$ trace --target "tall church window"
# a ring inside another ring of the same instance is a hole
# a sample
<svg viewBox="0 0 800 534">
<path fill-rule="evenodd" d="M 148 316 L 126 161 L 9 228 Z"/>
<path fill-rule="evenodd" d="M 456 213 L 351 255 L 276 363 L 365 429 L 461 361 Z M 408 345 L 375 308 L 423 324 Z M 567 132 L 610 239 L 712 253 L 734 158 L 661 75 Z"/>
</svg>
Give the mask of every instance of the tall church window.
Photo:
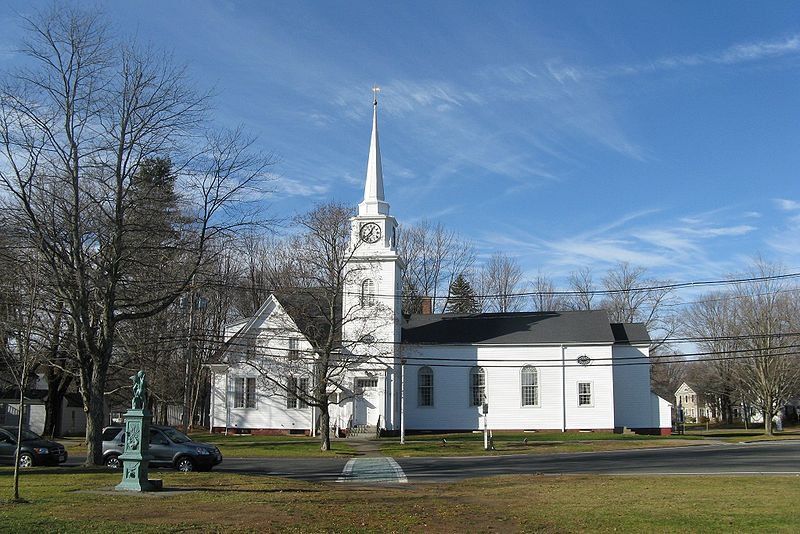
<svg viewBox="0 0 800 534">
<path fill-rule="evenodd" d="M 375 286 L 374 281 L 370 279 L 367 279 L 362 282 L 361 289 L 361 306 L 373 306 L 375 303 Z"/>
<path fill-rule="evenodd" d="M 521 392 L 522 406 L 538 406 L 539 402 L 538 395 L 538 373 L 535 367 L 529 366 L 524 366 L 521 371 Z"/>
<path fill-rule="evenodd" d="M 256 384 L 256 379 L 253 377 L 235 377 L 233 380 L 233 386 L 234 408 L 255 408 L 256 406 L 255 388 Z"/>
<path fill-rule="evenodd" d="M 306 400 L 306 395 L 308 395 L 308 378 L 287 377 L 286 396 L 287 401 L 286 406 L 290 409 L 303 409 L 308 407 Z"/>
<path fill-rule="evenodd" d="M 480 367 L 473 367 L 470 371 L 470 406 L 481 406 L 485 401 L 485 391 L 486 379 L 485 370 Z"/>
<path fill-rule="evenodd" d="M 423 407 L 426 406 L 434 406 L 434 395 L 433 370 L 429 367 L 425 366 L 420 368 L 418 371 L 418 405 Z"/>
</svg>

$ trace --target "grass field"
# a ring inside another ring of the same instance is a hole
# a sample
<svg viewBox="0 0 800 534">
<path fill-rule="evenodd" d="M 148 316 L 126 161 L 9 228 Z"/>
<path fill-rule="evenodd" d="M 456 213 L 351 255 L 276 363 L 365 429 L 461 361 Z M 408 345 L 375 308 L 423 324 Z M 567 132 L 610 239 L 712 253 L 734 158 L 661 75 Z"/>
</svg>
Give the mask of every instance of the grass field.
<svg viewBox="0 0 800 534">
<path fill-rule="evenodd" d="M 543 532 L 620 531 L 696 532 L 723 531 L 797 532 L 800 525 L 791 497 L 797 495 L 797 477 L 688 477 L 510 476 L 468 480 L 453 484 L 417 485 L 397 487 L 362 487 L 339 484 L 313 484 L 265 476 L 232 475 L 217 473 L 160 473 L 167 489 L 179 490 L 168 496 L 105 494 L 77 491 L 108 489 L 119 481 L 119 474 L 31 471 L 22 475 L 22 494 L 29 504 L 0 504 L 0 532 L 161 532 L 165 531 L 286 532 L 407 532 L 434 532 L 539 531 Z M 10 468 L 0 469 L 0 492 L 10 495 Z"/>
<path fill-rule="evenodd" d="M 383 454 L 400 457 L 419 456 L 463 456 L 493 454 L 525 454 L 598 451 L 640 448 L 694 445 L 703 444 L 703 438 L 699 436 L 668 437 L 595 432 L 589 433 L 567 433 L 543 432 L 541 433 L 495 433 L 493 442 L 496 450 L 488 452 L 484 450 L 482 433 L 475 433 L 407 436 L 405 445 L 400 445 L 399 438 L 385 438 L 381 440 L 380 450 Z"/>
<path fill-rule="evenodd" d="M 702 429 L 697 429 L 687 430 L 686 437 L 694 436 L 709 439 L 715 439 L 723 441 L 732 442 L 775 440 L 800 439 L 800 429 L 793 427 L 771 435 L 764 434 L 763 428 L 750 429 L 746 430 L 742 428 L 712 428 L 708 430 Z"/>
</svg>

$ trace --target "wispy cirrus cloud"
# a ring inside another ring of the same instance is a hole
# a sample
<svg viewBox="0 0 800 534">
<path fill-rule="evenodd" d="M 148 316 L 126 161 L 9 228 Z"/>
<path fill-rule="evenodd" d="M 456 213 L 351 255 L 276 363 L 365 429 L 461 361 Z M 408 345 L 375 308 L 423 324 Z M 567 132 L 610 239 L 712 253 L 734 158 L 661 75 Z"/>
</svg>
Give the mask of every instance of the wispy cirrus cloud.
<svg viewBox="0 0 800 534">
<path fill-rule="evenodd" d="M 788 55 L 800 54 L 800 33 L 777 39 L 734 44 L 724 49 L 715 52 L 673 55 L 660 57 L 646 62 L 613 65 L 602 67 L 583 67 L 561 63 L 555 59 L 548 63 L 548 71 L 552 77 L 560 83 L 581 81 L 588 78 L 593 79 L 649 73 L 710 65 L 733 65 L 770 59 Z"/>
<path fill-rule="evenodd" d="M 463 106 L 467 104 L 480 104 L 482 100 L 478 93 L 459 87 L 452 83 L 441 80 L 423 80 L 396 79 L 388 81 L 381 85 L 380 99 L 382 112 L 396 116 L 404 116 L 412 112 L 416 114 L 421 113 L 424 108 L 440 112 Z M 352 118 L 361 118 L 367 109 L 364 105 L 365 97 L 363 88 L 364 84 L 356 84 L 344 88 L 340 88 L 331 101 L 339 108 L 341 112 Z"/>
<path fill-rule="evenodd" d="M 713 277 L 723 275 L 732 267 L 717 258 L 714 251 L 727 240 L 740 239 L 756 231 L 757 227 L 746 224 L 724 224 L 737 218 L 734 214 L 702 213 L 670 219 L 655 219 L 663 210 L 650 209 L 629 213 L 602 227 L 572 235 L 548 237 L 539 232 L 535 234 L 512 228 L 505 232 L 492 231 L 485 234 L 478 241 L 479 246 L 490 248 L 499 246 L 520 252 L 522 261 L 527 270 L 543 267 L 557 278 L 564 278 L 570 271 L 587 266 L 601 271 L 619 262 L 627 262 L 650 269 L 667 278 L 693 276 L 706 273 Z M 543 257 L 547 258 L 546 264 L 536 263 Z"/>
</svg>

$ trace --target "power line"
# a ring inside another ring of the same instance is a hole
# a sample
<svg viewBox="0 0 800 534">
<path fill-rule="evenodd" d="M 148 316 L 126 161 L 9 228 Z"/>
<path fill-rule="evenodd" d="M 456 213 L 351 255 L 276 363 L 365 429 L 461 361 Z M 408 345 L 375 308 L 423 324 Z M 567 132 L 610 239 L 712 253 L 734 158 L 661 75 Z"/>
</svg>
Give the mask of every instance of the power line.
<svg viewBox="0 0 800 534">
<path fill-rule="evenodd" d="M 740 354 L 741 356 L 724 357 L 720 359 L 745 359 L 762 356 L 757 354 L 748 355 L 744 353 L 754 353 L 765 350 L 772 351 L 765 356 L 776 356 L 798 354 L 794 352 L 777 352 L 791 349 L 800 348 L 800 344 L 792 344 L 766 349 L 736 349 L 717 351 L 702 351 L 677 354 L 605 357 L 591 357 L 592 362 L 610 361 L 613 363 L 600 365 L 616 365 L 612 362 L 619 361 L 619 365 L 623 365 L 628 361 L 642 362 L 640 364 L 679 363 L 695 356 L 718 356 Z M 526 364 L 542 362 L 549 363 L 559 358 L 492 358 L 488 360 L 482 360 L 477 356 L 473 358 L 429 356 L 415 356 L 382 354 L 374 355 L 362 355 L 354 354 L 349 357 L 348 363 L 356 363 L 360 361 L 374 359 L 402 359 L 411 361 L 430 362 L 440 361 L 445 362 L 468 362 L 487 361 L 495 363 L 522 363 Z M 317 362 L 315 349 L 295 349 L 297 353 L 305 356 L 289 356 L 289 349 L 285 346 L 278 346 L 261 344 L 255 346 L 249 343 L 238 341 L 225 342 L 205 339 L 220 348 L 241 348 L 246 352 L 250 350 L 263 351 L 275 351 L 275 353 L 261 353 L 262 357 L 289 362 L 296 361 Z M 693 361 L 714 361 L 721 358 L 701 358 Z M 555 367 L 561 367 L 561 364 L 554 364 Z M 559 346 L 555 345 L 547 348 L 556 348 Z M 578 359 L 570 357 L 570 361 Z M 581 364 L 571 364 L 576 367 Z M 447 347 L 451 345 L 439 345 Z"/>
<path fill-rule="evenodd" d="M 475 299 L 516 298 L 539 296 L 595 296 L 662 291 L 668 292 L 674 290 L 707 287 L 738 285 L 800 278 L 800 271 L 781 274 L 755 277 L 704 280 L 659 284 L 617 289 L 593 289 L 584 291 L 568 290 L 534 291 L 472 295 Z M 198 284 L 201 287 L 213 287 L 227 289 L 256 290 L 268 293 L 284 293 L 290 291 L 315 293 L 320 288 L 307 286 L 284 286 L 280 287 L 255 284 L 220 282 L 213 280 L 206 280 Z M 119 284 L 134 289 L 138 286 L 154 287 L 174 286 L 184 284 L 184 279 L 178 280 L 121 280 Z M 370 295 L 379 298 L 430 298 L 433 303 L 437 300 L 452 299 L 452 295 L 436 296 L 412 293 L 406 294 L 392 294 L 370 292 Z M 343 291 L 341 295 L 362 296 L 360 291 Z M 681 305 L 687 303 L 664 303 L 663 306 L 672 305 Z M 58 285 L 51 283 L 41 283 L 52 288 Z M 202 275 L 213 276 L 218 273 L 200 273 Z M 788 291 L 794 291 L 800 288 L 793 288 Z"/>
</svg>

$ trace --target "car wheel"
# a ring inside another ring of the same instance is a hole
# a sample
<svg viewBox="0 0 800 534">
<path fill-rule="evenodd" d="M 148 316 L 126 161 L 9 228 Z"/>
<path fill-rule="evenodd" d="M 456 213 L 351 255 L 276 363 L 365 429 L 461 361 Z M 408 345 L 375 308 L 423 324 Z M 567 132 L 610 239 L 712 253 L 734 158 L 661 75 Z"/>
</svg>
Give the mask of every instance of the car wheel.
<svg viewBox="0 0 800 534">
<path fill-rule="evenodd" d="M 190 458 L 185 456 L 179 458 L 175 463 L 175 467 L 178 471 L 185 472 L 191 472 L 195 470 L 195 466 L 193 460 Z"/>
<path fill-rule="evenodd" d="M 120 460 L 118 455 L 109 455 L 104 462 L 106 467 L 115 470 L 122 468 L 122 461 Z"/>
<path fill-rule="evenodd" d="M 20 468 L 28 468 L 34 466 L 34 460 L 33 456 L 29 453 L 21 453 L 19 457 L 18 464 Z"/>
</svg>

